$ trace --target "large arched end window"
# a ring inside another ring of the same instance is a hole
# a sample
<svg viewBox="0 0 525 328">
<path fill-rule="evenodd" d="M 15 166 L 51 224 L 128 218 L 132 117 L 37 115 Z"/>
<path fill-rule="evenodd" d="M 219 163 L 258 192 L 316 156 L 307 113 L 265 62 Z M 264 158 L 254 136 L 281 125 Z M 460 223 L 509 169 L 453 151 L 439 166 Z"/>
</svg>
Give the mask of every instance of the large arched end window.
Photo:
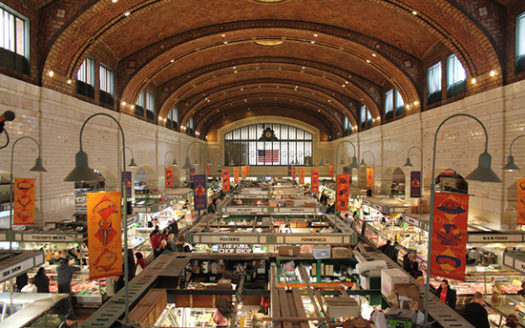
<svg viewBox="0 0 525 328">
<path fill-rule="evenodd" d="M 288 125 L 273 123 L 257 124 L 249 125 L 230 131 L 224 135 L 224 153 L 225 165 L 281 166 L 282 165 L 311 165 L 312 161 L 312 134 L 301 129 Z"/>
</svg>

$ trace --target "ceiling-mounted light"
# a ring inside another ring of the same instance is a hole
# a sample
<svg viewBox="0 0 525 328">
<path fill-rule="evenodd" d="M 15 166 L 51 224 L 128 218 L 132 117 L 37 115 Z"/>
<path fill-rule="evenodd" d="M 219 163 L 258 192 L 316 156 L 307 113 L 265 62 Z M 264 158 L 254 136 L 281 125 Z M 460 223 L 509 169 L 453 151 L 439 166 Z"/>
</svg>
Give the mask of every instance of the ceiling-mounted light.
<svg viewBox="0 0 525 328">
<path fill-rule="evenodd" d="M 130 11 L 126 11 L 124 14 L 124 16 L 129 16 L 130 15 Z"/>
<path fill-rule="evenodd" d="M 414 15 L 418 15 L 418 12 L 415 10 L 413 10 L 412 13 Z"/>
<path fill-rule="evenodd" d="M 71 84 L 72 82 L 71 78 L 70 80 L 69 78 L 67 81 L 67 84 Z"/>
<path fill-rule="evenodd" d="M 48 72 L 49 77 L 51 77 L 51 79 L 54 75 L 54 70 L 53 72 L 52 70 Z"/>
<path fill-rule="evenodd" d="M 492 70 L 491 70 L 489 74 L 491 77 L 495 77 L 496 75 L 496 71 Z"/>
<path fill-rule="evenodd" d="M 476 78 L 472 78 L 471 81 L 472 84 L 476 84 L 477 83 L 477 79 Z"/>
</svg>

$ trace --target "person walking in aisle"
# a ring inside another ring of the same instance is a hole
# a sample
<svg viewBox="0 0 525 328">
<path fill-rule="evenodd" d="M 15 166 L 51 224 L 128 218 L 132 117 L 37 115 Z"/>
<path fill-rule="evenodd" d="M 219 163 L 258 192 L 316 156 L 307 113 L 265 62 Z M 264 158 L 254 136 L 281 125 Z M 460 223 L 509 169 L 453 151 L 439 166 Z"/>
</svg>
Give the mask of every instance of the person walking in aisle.
<svg viewBox="0 0 525 328">
<path fill-rule="evenodd" d="M 71 294 L 71 284 L 72 278 L 75 273 L 80 271 L 79 267 L 69 265 L 70 260 L 67 257 L 62 259 L 61 265 L 56 268 L 57 272 L 58 293 L 64 293 Z"/>
<path fill-rule="evenodd" d="M 479 328 L 490 328 L 488 317 L 488 313 L 483 304 L 484 303 L 483 296 L 480 292 L 476 292 L 471 302 L 466 306 L 465 311 L 465 319 L 471 323 L 474 327 Z"/>
<path fill-rule="evenodd" d="M 49 293 L 49 277 L 45 274 L 45 270 L 44 267 L 40 267 L 36 275 L 34 276 L 35 284 L 37 288 L 37 292 L 40 293 Z"/>
<path fill-rule="evenodd" d="M 28 283 L 27 285 L 22 288 L 21 292 L 24 293 L 37 293 L 37 288 L 34 284 L 35 280 L 34 278 L 29 278 Z"/>
<path fill-rule="evenodd" d="M 443 279 L 439 287 L 436 292 L 437 296 L 450 307 L 455 310 L 456 304 L 456 292 L 455 290 L 450 288 L 448 281 L 449 280 Z"/>
</svg>

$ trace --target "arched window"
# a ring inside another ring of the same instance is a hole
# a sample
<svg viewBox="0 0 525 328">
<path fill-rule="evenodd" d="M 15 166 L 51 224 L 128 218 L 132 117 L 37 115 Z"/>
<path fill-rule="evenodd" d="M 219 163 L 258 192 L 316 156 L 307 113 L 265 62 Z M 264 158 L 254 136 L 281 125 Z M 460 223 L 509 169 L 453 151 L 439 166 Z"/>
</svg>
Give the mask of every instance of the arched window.
<svg viewBox="0 0 525 328">
<path fill-rule="evenodd" d="M 230 131 L 224 135 L 224 153 L 225 165 L 242 165 L 265 166 L 296 165 L 311 165 L 312 161 L 312 134 L 296 127 L 282 124 L 271 123 L 249 125 Z"/>
</svg>

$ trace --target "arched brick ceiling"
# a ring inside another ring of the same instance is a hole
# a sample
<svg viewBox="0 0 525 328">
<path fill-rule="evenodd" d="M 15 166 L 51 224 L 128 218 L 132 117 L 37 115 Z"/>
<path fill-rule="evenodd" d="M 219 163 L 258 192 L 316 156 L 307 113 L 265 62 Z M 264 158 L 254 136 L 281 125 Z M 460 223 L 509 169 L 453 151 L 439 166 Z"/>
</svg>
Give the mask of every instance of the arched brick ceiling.
<svg viewBox="0 0 525 328">
<path fill-rule="evenodd" d="M 287 86 L 295 85 L 313 92 L 307 99 L 310 105 L 303 108 L 303 117 L 314 122 L 319 114 L 312 105 L 321 106 L 330 96 L 334 102 L 323 115 L 333 111 L 335 131 L 342 131 L 342 114 L 355 113 L 355 107 L 366 104 L 374 115 L 380 115 L 380 97 L 383 87 L 397 87 L 406 103 L 418 107 L 423 95 L 424 73 L 423 60 L 429 50 L 437 46 L 445 47 L 458 56 L 470 78 L 494 70 L 501 72 L 501 58 L 494 32 L 474 19 L 470 7 L 463 5 L 463 1 L 435 0 L 290 0 L 272 4 L 246 0 L 213 0 L 197 2 L 193 0 L 120 0 L 113 4 L 111 0 L 83 1 L 82 8 L 74 14 L 68 14 L 69 22 L 54 31 L 50 28 L 42 38 L 49 41 L 47 54 L 42 63 L 42 82 L 44 86 L 74 93 L 74 86 L 65 84 L 67 79 L 73 79 L 84 57 L 104 53 L 116 62 L 116 98 L 129 104 L 134 102 L 139 92 L 148 86 L 157 90 L 158 114 L 162 117 L 175 104 L 190 102 L 188 108 L 182 107 L 183 124 L 192 114 L 206 116 L 206 108 L 215 106 L 203 98 L 231 101 L 242 96 L 238 87 L 255 85 L 258 80 L 265 87 L 251 89 L 250 101 L 257 112 L 267 112 L 256 103 L 267 96 L 260 90 L 280 86 L 279 95 L 284 101 L 296 99 L 298 91 Z M 49 11 L 66 1 L 33 1 Z M 282 46 L 266 47 L 254 43 L 263 40 L 283 41 Z M 214 123 L 201 125 L 208 130 L 221 127 Z M 494 4 L 489 0 L 475 0 L 481 4 Z M 55 78 L 47 76 L 50 69 L 56 73 Z M 120 111 L 129 112 L 130 107 L 120 106 Z M 235 115 L 229 112 L 218 115 Z"/>
</svg>

